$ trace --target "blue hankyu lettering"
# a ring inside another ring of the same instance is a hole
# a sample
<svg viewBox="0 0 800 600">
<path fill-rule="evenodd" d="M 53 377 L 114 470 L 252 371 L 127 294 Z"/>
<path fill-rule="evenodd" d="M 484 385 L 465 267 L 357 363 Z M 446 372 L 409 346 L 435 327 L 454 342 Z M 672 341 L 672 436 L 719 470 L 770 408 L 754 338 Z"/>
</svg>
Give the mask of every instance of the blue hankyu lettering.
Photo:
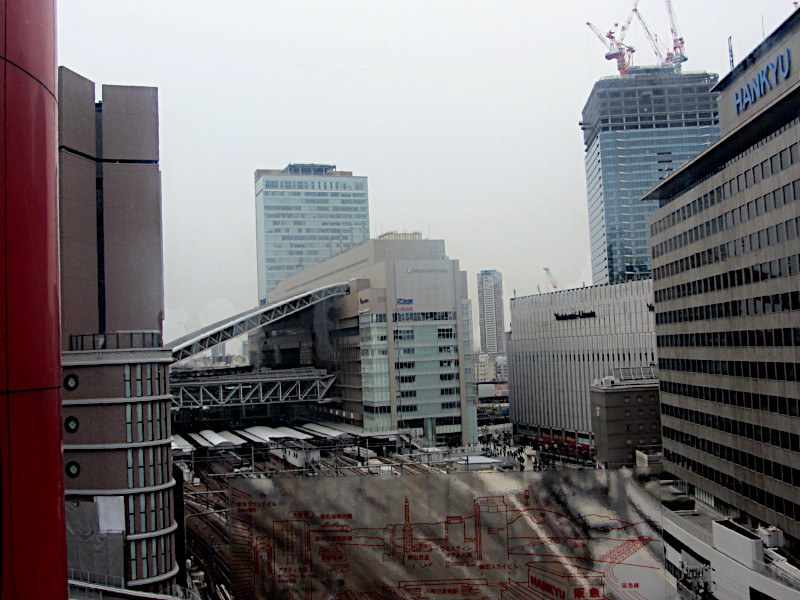
<svg viewBox="0 0 800 600">
<path fill-rule="evenodd" d="M 777 55 L 774 61 L 767 64 L 765 68 L 763 69 L 737 92 L 734 93 L 734 103 L 737 115 L 739 114 L 761 97 L 768 91 L 772 89 L 773 85 L 777 86 L 780 79 L 787 79 L 790 73 L 790 53 L 788 48 L 781 54 Z"/>
</svg>

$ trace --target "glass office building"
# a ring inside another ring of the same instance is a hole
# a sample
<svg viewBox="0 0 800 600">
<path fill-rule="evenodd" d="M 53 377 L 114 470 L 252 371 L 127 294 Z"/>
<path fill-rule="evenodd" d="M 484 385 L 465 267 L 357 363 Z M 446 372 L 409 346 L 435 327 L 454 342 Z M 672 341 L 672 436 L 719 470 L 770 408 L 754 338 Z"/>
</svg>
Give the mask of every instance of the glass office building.
<svg viewBox="0 0 800 600">
<path fill-rule="evenodd" d="M 625 77 L 608 77 L 597 81 L 583 110 L 581 126 L 584 132 L 586 173 L 593 284 L 616 283 L 650 277 L 652 272 L 647 218 L 658 206 L 657 202 L 640 200 L 652 187 L 718 139 L 719 132 L 716 94 L 710 92 L 719 76 L 708 73 L 682 73 L 672 68 L 639 67 L 631 69 Z"/>
<path fill-rule="evenodd" d="M 279 170 L 256 170 L 255 175 L 256 218 L 259 302 L 264 303 L 269 292 L 281 281 L 294 274 L 366 241 L 369 237 L 369 214 L 367 176 L 354 176 L 351 172 L 337 171 L 335 165 L 310 164 L 289 164 L 286 168 Z"/>
</svg>

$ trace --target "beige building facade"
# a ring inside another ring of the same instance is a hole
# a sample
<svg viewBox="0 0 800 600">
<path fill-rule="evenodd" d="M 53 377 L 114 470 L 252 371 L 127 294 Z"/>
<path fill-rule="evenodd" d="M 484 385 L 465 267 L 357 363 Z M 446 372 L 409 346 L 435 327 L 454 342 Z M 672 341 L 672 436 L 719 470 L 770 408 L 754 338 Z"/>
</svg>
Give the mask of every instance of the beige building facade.
<svg viewBox="0 0 800 600">
<path fill-rule="evenodd" d="M 472 358 L 471 304 L 467 294 L 466 273 L 459 268 L 459 261 L 447 258 L 442 240 L 400 239 L 390 236 L 369 241 L 280 282 L 269 297 L 276 301 L 331 284 L 350 282 L 350 294 L 326 313 L 315 316 L 312 324 L 284 322 L 266 330 L 263 338 L 250 337 L 250 353 L 257 363 L 278 367 L 312 365 L 337 373 L 330 403 L 319 407 L 321 417 L 360 426 L 366 432 L 407 431 L 434 444 L 459 445 L 478 441 Z"/>
<path fill-rule="evenodd" d="M 796 60 L 800 59 L 800 13 L 796 12 L 717 85 L 722 139 L 649 193 L 646 198 L 659 201 L 660 208 L 650 219 L 654 280 L 665 468 L 684 482 L 688 490 L 718 510 L 754 527 L 764 523 L 781 528 L 796 541 L 800 539 L 800 329 L 800 85 Z"/>
</svg>

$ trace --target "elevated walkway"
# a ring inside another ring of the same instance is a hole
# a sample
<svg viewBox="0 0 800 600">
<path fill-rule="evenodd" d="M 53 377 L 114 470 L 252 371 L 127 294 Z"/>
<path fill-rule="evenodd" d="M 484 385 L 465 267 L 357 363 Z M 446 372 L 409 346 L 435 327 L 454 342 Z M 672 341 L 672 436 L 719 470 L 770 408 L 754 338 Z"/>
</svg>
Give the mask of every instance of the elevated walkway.
<svg viewBox="0 0 800 600">
<path fill-rule="evenodd" d="M 183 376 L 170 382 L 173 409 L 258 405 L 293 402 L 320 402 L 324 400 L 336 377 L 324 370 L 308 367 L 295 369 L 254 371 L 250 373 L 234 373 L 211 376 L 199 375 L 195 377 Z"/>
<path fill-rule="evenodd" d="M 164 345 L 172 348 L 172 354 L 175 361 L 181 361 L 203 352 L 228 340 L 297 313 L 307 308 L 331 298 L 341 297 L 349 294 L 349 283 L 338 283 L 314 290 L 278 302 L 257 307 L 215 323 Z"/>
</svg>

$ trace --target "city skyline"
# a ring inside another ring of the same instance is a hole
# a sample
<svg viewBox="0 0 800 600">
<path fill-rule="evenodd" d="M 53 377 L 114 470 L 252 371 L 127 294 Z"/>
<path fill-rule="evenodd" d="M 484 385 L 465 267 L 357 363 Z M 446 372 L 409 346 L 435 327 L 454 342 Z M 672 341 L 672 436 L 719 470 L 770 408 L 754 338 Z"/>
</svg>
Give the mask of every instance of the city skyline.
<svg viewBox="0 0 800 600">
<path fill-rule="evenodd" d="M 469 274 L 470 297 L 475 297 L 475 273 L 489 267 L 503 271 L 509 297 L 536 293 L 536 285 L 546 283 L 541 268 L 548 265 L 564 288 L 591 282 L 581 139 L 576 123 L 591 85 L 598 77 L 616 74 L 615 65 L 603 59 L 604 49 L 584 24 L 589 19 L 603 29 L 623 18 L 628 2 L 597 6 L 584 1 L 551 15 L 534 6 L 512 5 L 488 14 L 479 4 L 441 4 L 423 11 L 421 3 L 386 7 L 353 1 L 299 13 L 295 7 L 246 5 L 220 13 L 192 4 L 192 20 L 186 20 L 187 5 L 138 5 L 99 9 L 91 3 L 62 2 L 59 7 L 59 64 L 78 65 L 93 80 L 158 86 L 161 91 L 166 300 L 165 336 L 166 340 L 253 305 L 257 287 L 251 173 L 260 166 L 305 161 L 336 163 L 370 178 L 372 235 L 389 230 L 419 231 L 444 240 Z M 762 27 L 767 34 L 791 12 L 791 4 L 742 8 L 732 25 L 711 17 L 727 10 L 723 3 L 677 4 L 676 9 L 690 60 L 683 69 L 727 73 L 727 37 L 731 34 L 737 62 L 761 40 Z M 668 32 L 663 4 L 650 2 L 641 10 L 662 36 Z M 633 26 L 627 40 L 637 47 L 636 65 L 653 63 L 645 38 Z M 281 32 L 255 36 L 253 28 L 269 21 L 282 22 Z M 476 243 L 484 229 L 503 233 L 494 243 Z M 144 36 L 159 42 L 131 54 Z M 103 52 L 97 52 L 97 32 L 104 30 Z M 106 15 L 101 28 L 91 13 Z M 527 256 L 526 261 L 508 261 L 508 256 Z M 546 53 L 558 46 L 558 59 Z"/>
</svg>

